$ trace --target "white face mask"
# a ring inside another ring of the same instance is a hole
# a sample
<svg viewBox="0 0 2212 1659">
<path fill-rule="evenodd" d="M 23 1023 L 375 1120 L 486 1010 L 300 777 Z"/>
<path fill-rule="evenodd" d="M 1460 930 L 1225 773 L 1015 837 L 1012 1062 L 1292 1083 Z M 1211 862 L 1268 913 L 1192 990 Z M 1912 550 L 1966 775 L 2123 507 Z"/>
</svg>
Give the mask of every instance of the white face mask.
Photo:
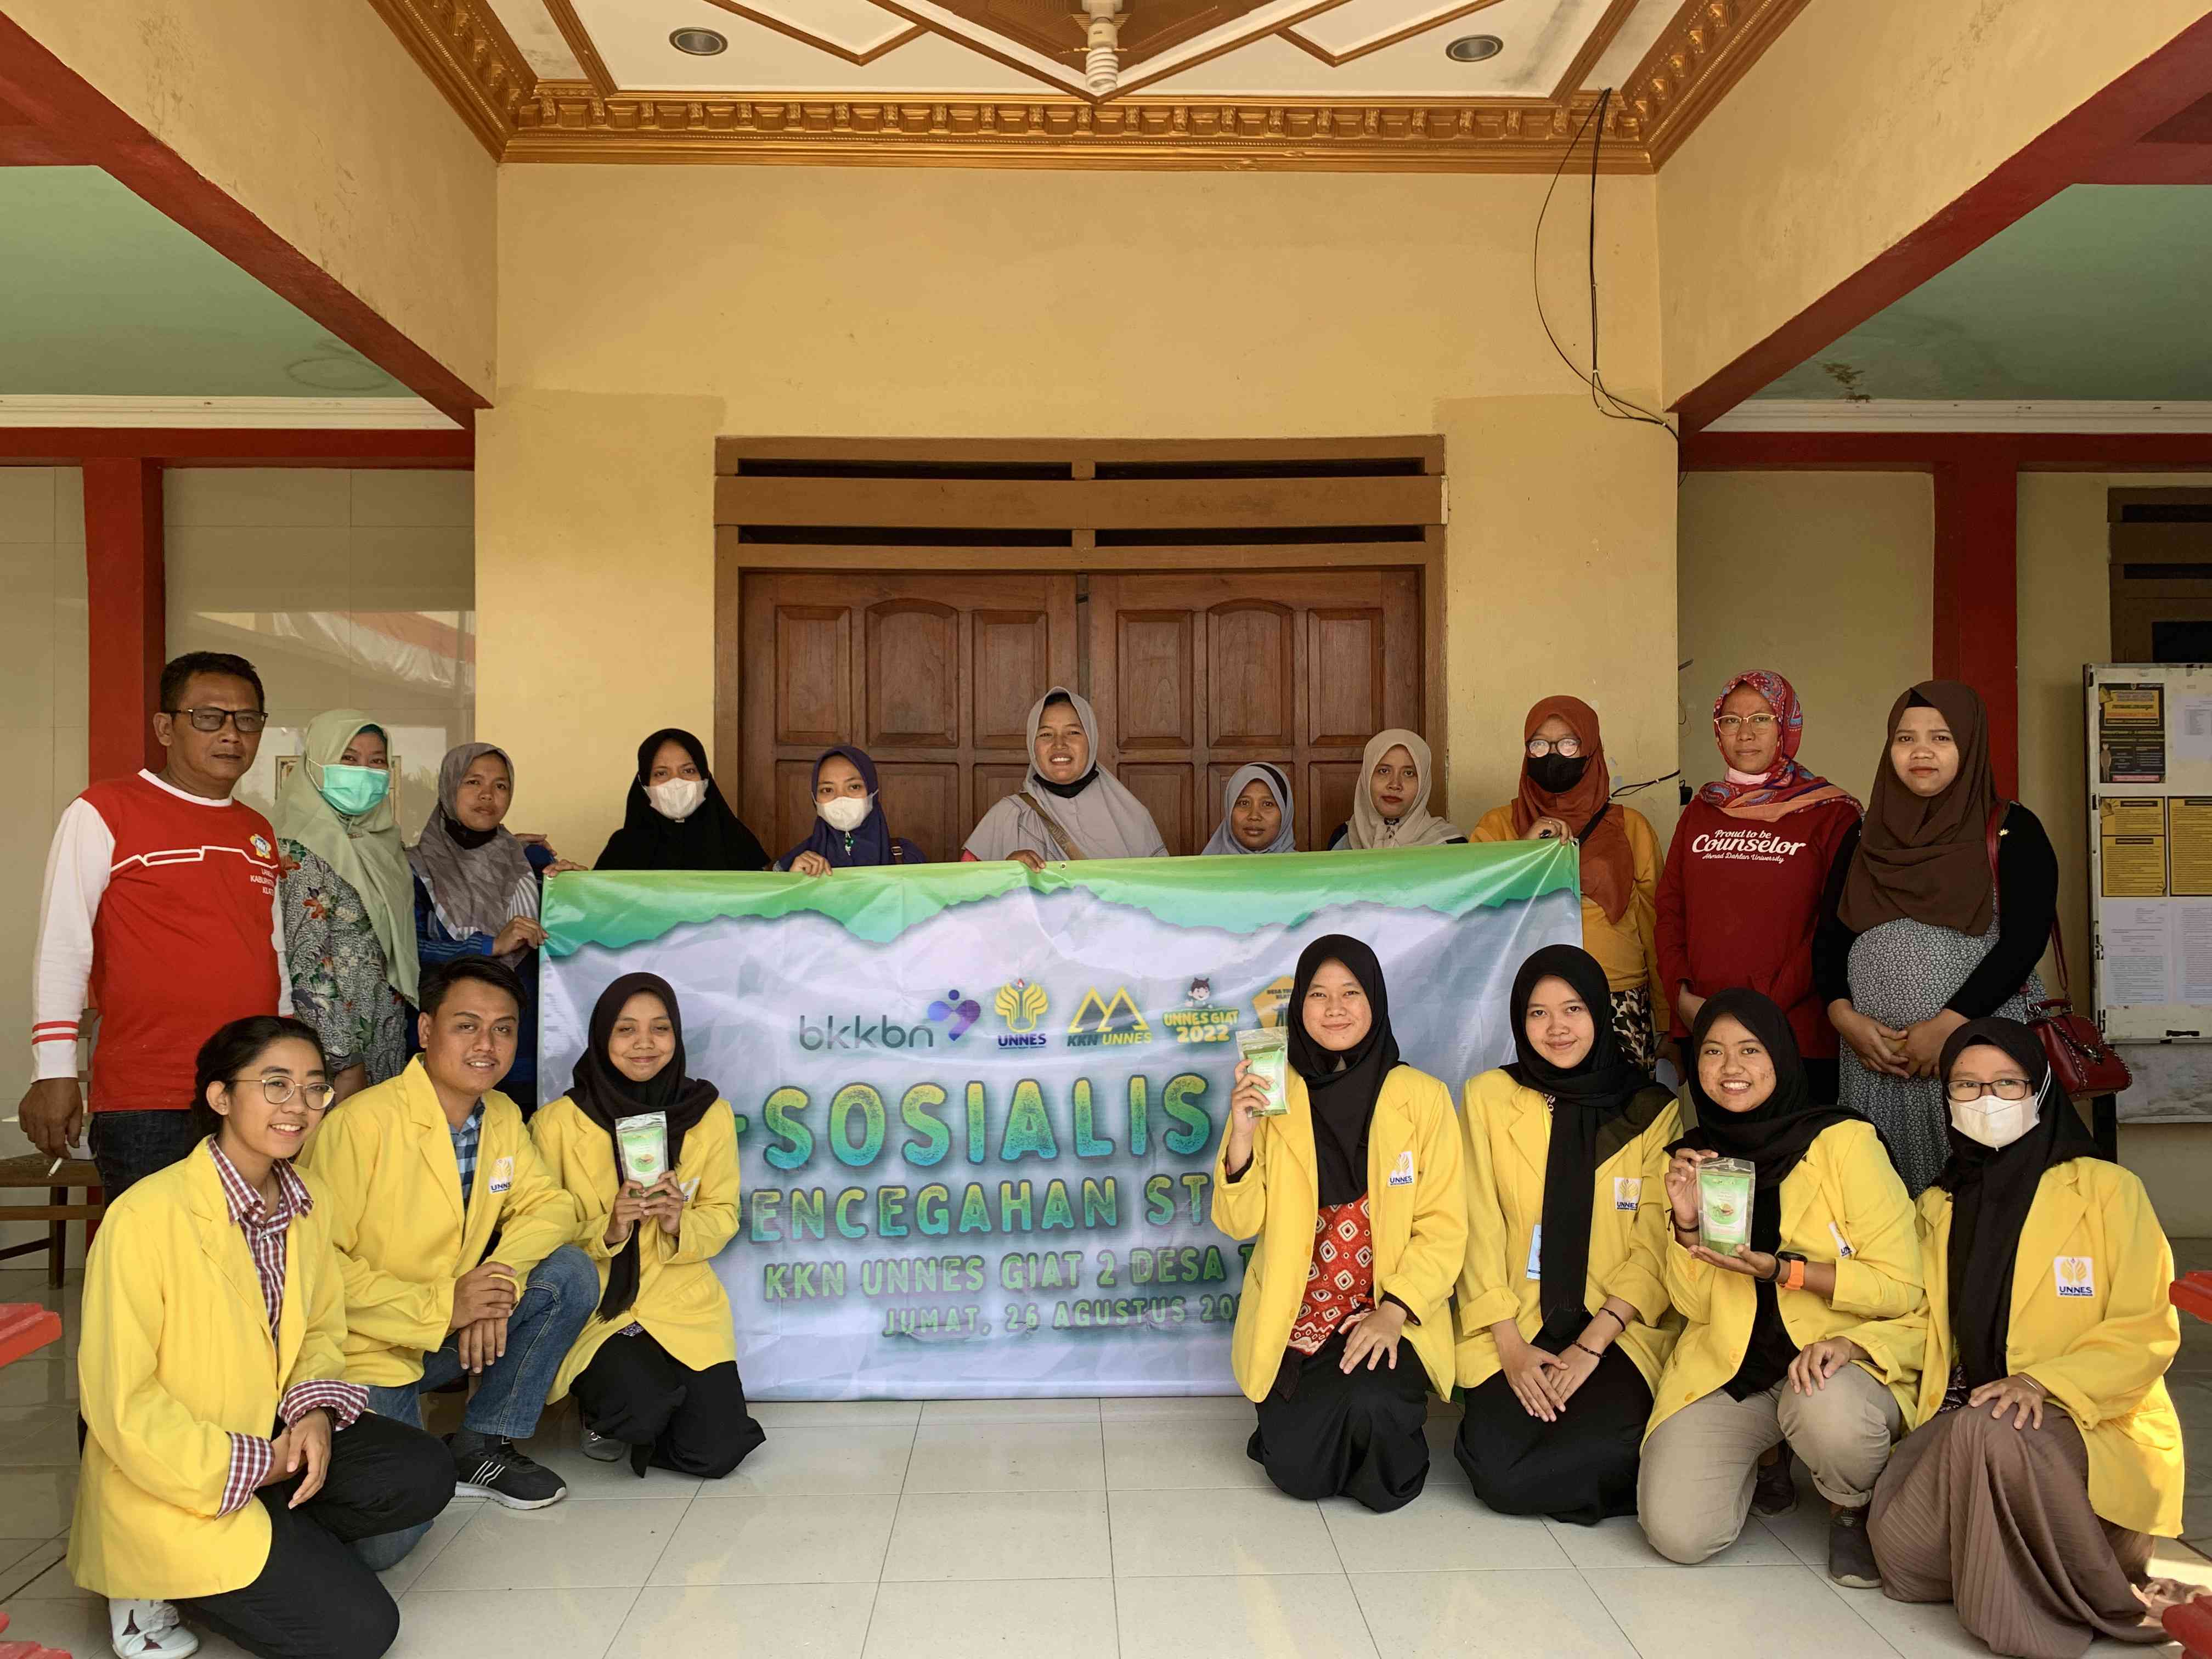
<svg viewBox="0 0 2212 1659">
<path fill-rule="evenodd" d="M 1964 1136 L 1992 1149 L 2002 1149 L 2021 1138 L 2039 1120 L 2039 1093 L 2021 1101 L 2004 1101 L 1993 1093 L 1986 1093 L 1970 1102 L 1949 1103 L 1950 1123 Z"/>
<path fill-rule="evenodd" d="M 677 778 L 647 787 L 646 793 L 655 810 L 672 821 L 683 822 L 693 814 L 704 801 L 707 786 L 703 780 Z"/>
<path fill-rule="evenodd" d="M 839 796 L 817 805 L 817 815 L 833 828 L 848 834 L 857 830 L 865 820 L 873 805 L 875 797 L 872 794 L 865 797 Z"/>
</svg>

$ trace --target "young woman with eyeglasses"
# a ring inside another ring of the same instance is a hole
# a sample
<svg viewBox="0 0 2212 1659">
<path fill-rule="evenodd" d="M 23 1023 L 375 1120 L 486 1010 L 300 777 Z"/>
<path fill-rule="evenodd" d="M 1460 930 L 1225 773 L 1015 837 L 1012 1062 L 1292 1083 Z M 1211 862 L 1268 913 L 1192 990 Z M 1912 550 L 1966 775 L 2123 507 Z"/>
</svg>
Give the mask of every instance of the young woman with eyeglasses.
<svg viewBox="0 0 2212 1659">
<path fill-rule="evenodd" d="M 1655 1010 L 1658 984 L 1655 923 L 1660 848 L 1649 823 L 1634 809 L 1611 801 L 1612 786 L 1596 712 L 1579 698 L 1560 695 L 1540 700 L 1525 717 L 1521 783 L 1516 799 L 1494 808 L 1479 821 L 1470 838 L 1475 842 L 1559 839 L 1578 846 L 1584 946 L 1605 969 L 1611 998 L 1611 1022 L 1626 1060 L 1648 1069 L 1656 1056 Z"/>
<path fill-rule="evenodd" d="M 1777 673 L 1754 669 L 1730 678 L 1713 706 L 1713 729 L 1723 776 L 1704 786 L 1678 822 L 1657 892 L 1656 943 L 1664 1005 L 1659 1014 L 1678 1039 L 1686 1037 L 1705 1000 L 1720 988 L 1742 986 L 1770 997 L 1788 1016 L 1816 1103 L 1836 1100 L 1838 1039 L 1813 976 L 1813 939 L 1820 922 L 1823 892 L 1840 849 L 1860 818 L 1855 799 L 1797 762 L 1804 716 L 1791 683 Z"/>
<path fill-rule="evenodd" d="M 207 1136 L 195 1151 L 112 1201 L 87 1261 L 79 1372 L 87 1435 L 67 1565 L 78 1584 L 109 1597 L 118 1656 L 188 1654 L 195 1644 L 175 1624 L 179 1611 L 257 1655 L 376 1659 L 396 1637 L 400 1616 L 390 1594 L 350 1547 L 356 1539 L 430 1521 L 453 1496 L 453 1456 L 422 1431 L 366 1413 L 364 1389 L 344 1382 L 345 1292 L 325 1218 L 292 1162 L 328 1109 L 333 1089 L 314 1029 L 289 1017 L 258 1016 L 227 1024 L 199 1049 L 191 1116 Z"/>
</svg>

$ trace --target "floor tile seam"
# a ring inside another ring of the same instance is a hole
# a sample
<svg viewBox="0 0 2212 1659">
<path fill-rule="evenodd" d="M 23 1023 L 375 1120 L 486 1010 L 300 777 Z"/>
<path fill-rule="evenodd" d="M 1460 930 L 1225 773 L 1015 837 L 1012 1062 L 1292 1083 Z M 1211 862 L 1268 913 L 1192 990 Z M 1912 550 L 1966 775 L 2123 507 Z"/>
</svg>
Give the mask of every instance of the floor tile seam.
<svg viewBox="0 0 2212 1659">
<path fill-rule="evenodd" d="M 698 1500 L 696 1492 L 684 1500 L 684 1508 L 675 1517 L 660 1549 L 646 1569 L 637 1588 L 641 1595 L 643 1589 L 651 1585 L 662 1561 L 681 1532 L 683 1527 Z"/>
<path fill-rule="evenodd" d="M 1619 1634 L 1624 1647 L 1643 1659 L 1642 1652 L 1599 1588 L 1590 1578 L 1589 1570 L 1571 1563 L 1571 1566 L 1592 1600 Z"/>
<path fill-rule="evenodd" d="M 623 1608 L 619 1617 L 614 1620 L 605 1644 L 594 1659 L 605 1659 L 612 1651 L 615 1644 L 620 1638 L 629 1617 L 644 1592 L 645 1586 L 641 1584 L 633 1591 L 629 1602 Z M 590 1656 L 579 1655 L 579 1659 L 590 1659 Z"/>
<path fill-rule="evenodd" d="M 1800 1567 L 1811 1575 L 1869 1631 L 1881 1645 L 1900 1659 L 1910 1659 L 1885 1633 L 1861 1612 L 1853 1597 L 1856 1595 L 1871 1595 L 1881 1601 L 1885 1594 L 1878 1589 L 1868 1589 L 1838 1585 L 1828 1574 L 1824 1567 L 1816 1567 L 1801 1561 Z"/>
<path fill-rule="evenodd" d="M 1114 1632 L 1114 1651 L 1118 1659 L 1140 1659 L 1125 1653 L 1120 1616 L 1120 1577 L 1116 1571 L 1111 1487 L 1109 1483 L 1102 1489 L 1108 1494 L 1102 1501 L 1106 1528 L 1105 1563 L 1108 1571 L 1109 1598 Z M 1099 1451 L 1102 1481 L 1105 1480 L 1104 1421 L 1102 1405 L 1099 1425 Z"/>
</svg>

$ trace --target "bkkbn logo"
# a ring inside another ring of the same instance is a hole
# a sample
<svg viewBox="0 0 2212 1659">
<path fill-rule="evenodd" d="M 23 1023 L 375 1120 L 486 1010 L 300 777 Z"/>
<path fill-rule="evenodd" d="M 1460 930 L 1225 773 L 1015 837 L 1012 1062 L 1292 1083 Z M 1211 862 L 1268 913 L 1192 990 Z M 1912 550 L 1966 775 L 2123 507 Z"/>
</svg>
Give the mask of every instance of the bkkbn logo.
<svg viewBox="0 0 2212 1659">
<path fill-rule="evenodd" d="M 1068 1028 L 1067 1044 L 1072 1048 L 1134 1045 L 1152 1041 L 1152 1029 L 1124 988 L 1118 988 L 1110 999 L 1103 998 L 1096 988 L 1087 989 Z"/>
<path fill-rule="evenodd" d="M 994 1000 L 994 1008 L 1012 1035 L 1000 1035 L 996 1041 L 1000 1048 L 1038 1048 L 1047 1046 L 1048 1038 L 1035 1030 L 1039 1019 L 1048 1011 L 1048 996 L 1043 987 L 1019 979 L 999 988 Z"/>
<path fill-rule="evenodd" d="M 915 1047 L 934 1047 L 937 1034 L 927 1024 L 903 1025 L 888 1018 L 824 1016 L 818 1023 L 802 1016 L 799 1038 L 801 1048 L 810 1051 L 882 1048 L 898 1051 Z"/>
</svg>

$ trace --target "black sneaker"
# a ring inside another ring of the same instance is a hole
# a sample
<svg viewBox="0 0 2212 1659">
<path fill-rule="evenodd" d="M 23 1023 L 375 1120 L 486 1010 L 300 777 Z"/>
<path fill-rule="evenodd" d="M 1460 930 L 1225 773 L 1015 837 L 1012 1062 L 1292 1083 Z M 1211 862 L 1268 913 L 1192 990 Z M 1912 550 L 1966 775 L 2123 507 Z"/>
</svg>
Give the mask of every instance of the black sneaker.
<svg viewBox="0 0 2212 1659">
<path fill-rule="evenodd" d="M 1873 1589 L 1881 1587 L 1880 1574 L 1866 1527 L 1867 1510 L 1863 1508 L 1832 1510 L 1829 1534 L 1829 1574 L 1833 1582 L 1848 1587 Z"/>
<path fill-rule="evenodd" d="M 1796 1508 L 1799 1496 L 1794 1481 L 1791 1457 L 1786 1447 L 1772 1462 L 1759 1465 L 1751 1504 L 1752 1514 L 1765 1519 L 1788 1514 Z"/>
<path fill-rule="evenodd" d="M 520 1452 L 510 1440 L 494 1439 L 484 1442 L 477 1450 L 455 1452 L 456 1496 L 483 1498 L 515 1510 L 534 1510 L 549 1506 L 567 1496 L 566 1485 L 556 1474 Z"/>
</svg>

